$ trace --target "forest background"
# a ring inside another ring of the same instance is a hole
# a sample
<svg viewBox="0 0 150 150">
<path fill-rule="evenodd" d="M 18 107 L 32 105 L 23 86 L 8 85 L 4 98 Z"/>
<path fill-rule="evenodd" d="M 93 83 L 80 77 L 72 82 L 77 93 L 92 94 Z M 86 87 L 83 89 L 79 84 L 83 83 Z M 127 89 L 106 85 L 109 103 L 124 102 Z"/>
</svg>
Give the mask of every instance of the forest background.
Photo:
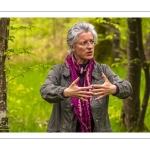
<svg viewBox="0 0 150 150">
<path fill-rule="evenodd" d="M 99 62 L 108 64 L 120 77 L 125 78 L 127 77 L 127 53 L 128 31 L 127 18 L 58 18 L 11 18 L 9 30 L 10 30 L 8 47 L 6 63 L 6 70 L 8 86 L 7 97 L 8 113 L 10 132 L 46 132 L 47 124 L 51 113 L 52 105 L 43 100 L 40 96 L 39 90 L 47 75 L 52 65 L 62 63 L 64 60 L 68 52 L 68 49 L 66 41 L 66 36 L 69 29 L 72 25 L 80 21 L 86 21 L 90 22 L 94 24 L 99 34 L 99 44 L 96 45 L 95 50 L 95 59 Z M 110 120 L 112 125 L 113 132 L 125 132 L 127 131 L 123 125 L 122 127 L 121 120 L 122 100 L 112 96 L 110 96 L 109 111 Z M 142 30 L 143 38 L 143 42 L 146 47 L 147 39 L 149 31 L 149 18 L 143 18 L 143 26 L 144 30 Z M 148 132 L 150 128 L 150 124 L 148 120 L 150 112 L 149 103 L 148 104 L 144 120 L 146 128 L 142 131 Z M 141 84 L 140 97 L 142 98 L 144 94 L 145 85 L 144 72 L 142 71 L 141 79 Z M 117 41 L 119 43 L 117 46 Z"/>
</svg>

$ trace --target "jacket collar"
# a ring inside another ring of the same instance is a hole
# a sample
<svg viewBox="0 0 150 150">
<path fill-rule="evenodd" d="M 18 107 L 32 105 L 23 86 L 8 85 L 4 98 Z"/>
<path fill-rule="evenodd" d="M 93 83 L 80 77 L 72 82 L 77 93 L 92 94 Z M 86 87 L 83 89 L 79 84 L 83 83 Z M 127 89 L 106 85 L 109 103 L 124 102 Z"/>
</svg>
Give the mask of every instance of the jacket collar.
<svg viewBox="0 0 150 150">
<path fill-rule="evenodd" d="M 92 73 L 92 77 L 96 78 L 94 79 L 99 79 L 101 77 L 102 71 L 100 70 L 99 72 L 99 68 L 97 67 L 99 67 L 97 63 L 95 61 L 94 68 Z M 62 74 L 66 77 L 70 76 L 70 71 L 68 67 L 67 67 L 65 63 L 64 64 L 64 68 Z"/>
</svg>

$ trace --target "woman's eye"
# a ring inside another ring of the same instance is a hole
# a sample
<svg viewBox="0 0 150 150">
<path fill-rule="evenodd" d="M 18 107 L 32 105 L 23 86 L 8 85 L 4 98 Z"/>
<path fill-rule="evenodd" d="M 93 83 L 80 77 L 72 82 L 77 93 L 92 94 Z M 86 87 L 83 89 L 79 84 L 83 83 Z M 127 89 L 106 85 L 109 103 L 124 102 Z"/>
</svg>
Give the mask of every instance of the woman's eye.
<svg viewBox="0 0 150 150">
<path fill-rule="evenodd" d="M 91 41 L 84 41 L 80 43 L 79 44 L 83 46 L 88 46 L 89 44 L 94 45 L 95 43 L 95 41 L 93 40 L 89 40 Z"/>
<path fill-rule="evenodd" d="M 94 44 L 94 40 L 93 40 L 89 42 L 92 44 Z"/>
<path fill-rule="evenodd" d="M 87 45 L 87 42 L 85 41 L 80 44 L 82 45 Z"/>
</svg>

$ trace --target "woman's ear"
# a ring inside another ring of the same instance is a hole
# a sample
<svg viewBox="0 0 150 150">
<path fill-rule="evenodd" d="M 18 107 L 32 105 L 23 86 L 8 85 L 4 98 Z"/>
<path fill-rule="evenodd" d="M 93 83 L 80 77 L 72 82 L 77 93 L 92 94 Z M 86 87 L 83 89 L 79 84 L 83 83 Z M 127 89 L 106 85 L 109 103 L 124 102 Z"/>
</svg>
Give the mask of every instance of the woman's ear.
<svg viewBox="0 0 150 150">
<path fill-rule="evenodd" d="M 70 45 L 70 48 L 73 52 L 74 50 L 74 46 L 72 45 Z"/>
</svg>

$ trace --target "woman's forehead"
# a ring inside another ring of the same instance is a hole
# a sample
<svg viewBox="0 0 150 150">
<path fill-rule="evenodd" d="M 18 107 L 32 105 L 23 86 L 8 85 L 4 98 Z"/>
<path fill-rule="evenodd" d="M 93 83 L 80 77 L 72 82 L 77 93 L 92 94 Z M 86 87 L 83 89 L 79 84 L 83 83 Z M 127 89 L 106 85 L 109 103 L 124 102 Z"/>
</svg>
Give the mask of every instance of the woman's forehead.
<svg viewBox="0 0 150 150">
<path fill-rule="evenodd" d="M 89 31 L 87 32 L 81 32 L 83 33 L 79 34 L 78 39 L 84 39 L 93 38 L 93 34 Z"/>
</svg>

